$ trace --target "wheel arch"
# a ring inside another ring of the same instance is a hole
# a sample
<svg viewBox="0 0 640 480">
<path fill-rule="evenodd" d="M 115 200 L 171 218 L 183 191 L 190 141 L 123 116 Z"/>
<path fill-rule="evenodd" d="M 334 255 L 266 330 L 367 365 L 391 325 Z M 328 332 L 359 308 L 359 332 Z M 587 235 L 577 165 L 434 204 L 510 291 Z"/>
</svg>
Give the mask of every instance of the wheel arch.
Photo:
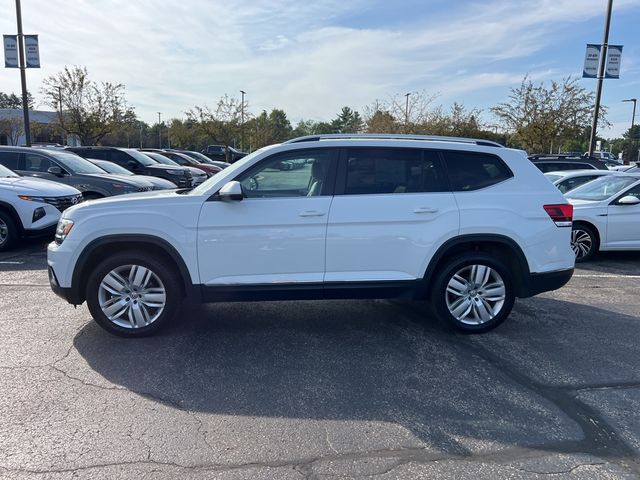
<svg viewBox="0 0 640 480">
<path fill-rule="evenodd" d="M 17 227 L 19 235 L 22 236 L 24 235 L 24 227 L 21 219 L 19 215 L 15 209 L 12 205 L 4 201 L 0 201 L 0 210 L 5 211 L 11 216 Z"/>
<path fill-rule="evenodd" d="M 601 245 L 601 235 L 599 230 L 597 226 L 593 223 L 589 221 L 585 220 L 576 220 L 573 222 L 573 226 L 582 225 L 584 225 L 590 228 L 594 233 L 596 237 L 595 239 L 596 241 L 596 254 L 599 249 Z"/>
<path fill-rule="evenodd" d="M 199 297 L 199 291 L 192 282 L 190 273 L 183 259 L 174 246 L 162 238 L 151 235 L 139 234 L 128 234 L 124 235 L 110 235 L 99 238 L 89 243 L 82 251 L 79 256 L 72 275 L 71 303 L 80 304 L 85 301 L 85 293 L 83 289 L 92 270 L 108 255 L 112 253 L 120 253 L 128 250 L 149 252 L 165 258 L 175 269 L 180 276 L 180 283 L 183 288 L 183 293 L 190 297 Z"/>
<path fill-rule="evenodd" d="M 435 274 L 441 266 L 457 255 L 470 252 L 489 254 L 503 261 L 514 276 L 516 296 L 525 296 L 526 282 L 530 275 L 529 265 L 525 255 L 520 246 L 512 239 L 503 235 L 491 234 L 470 234 L 452 238 L 443 244 L 435 253 L 426 269 L 423 279 L 423 285 L 424 291 L 420 292 L 420 296 L 426 297 L 433 284 Z"/>
</svg>

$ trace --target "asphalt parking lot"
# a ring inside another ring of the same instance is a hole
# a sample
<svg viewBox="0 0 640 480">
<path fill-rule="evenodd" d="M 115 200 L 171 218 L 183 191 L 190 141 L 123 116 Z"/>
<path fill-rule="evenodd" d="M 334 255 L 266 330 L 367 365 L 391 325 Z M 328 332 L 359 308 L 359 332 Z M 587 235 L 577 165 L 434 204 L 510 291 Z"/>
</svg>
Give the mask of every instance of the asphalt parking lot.
<svg viewBox="0 0 640 480">
<path fill-rule="evenodd" d="M 134 478 L 191 479 L 476 478 L 640 478 L 640 253 L 605 254 L 577 270 L 571 282 L 561 290 L 517 302 L 511 318 L 497 330 L 479 337 L 453 334 L 428 317 L 424 305 L 382 301 L 359 301 L 219 304 L 202 307 L 183 306 L 179 320 L 157 337 L 128 341 L 108 335 L 91 321 L 85 305 L 76 309 L 56 297 L 48 288 L 43 241 L 30 241 L 20 250 L 0 254 L 0 479 Z"/>
</svg>

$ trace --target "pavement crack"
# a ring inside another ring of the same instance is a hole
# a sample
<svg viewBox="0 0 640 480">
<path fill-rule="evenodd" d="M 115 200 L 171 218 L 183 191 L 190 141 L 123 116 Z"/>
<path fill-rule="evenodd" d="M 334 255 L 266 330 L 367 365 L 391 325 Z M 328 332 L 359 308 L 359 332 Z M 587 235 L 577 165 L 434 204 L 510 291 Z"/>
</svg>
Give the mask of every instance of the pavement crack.
<svg viewBox="0 0 640 480">
<path fill-rule="evenodd" d="M 328 429 L 326 425 L 324 425 L 325 435 L 325 440 L 330 449 L 336 454 L 340 454 L 339 453 L 335 448 L 332 443 L 329 437 L 329 433 Z"/>
<path fill-rule="evenodd" d="M 506 467 L 527 473 L 530 473 L 538 475 L 556 475 L 569 474 L 573 473 L 576 469 L 592 466 L 599 466 L 606 465 L 606 462 L 593 462 L 591 463 L 583 463 L 575 465 L 569 469 L 563 470 L 545 471 L 541 471 L 533 469 L 528 469 L 511 465 L 505 465 Z"/>
</svg>

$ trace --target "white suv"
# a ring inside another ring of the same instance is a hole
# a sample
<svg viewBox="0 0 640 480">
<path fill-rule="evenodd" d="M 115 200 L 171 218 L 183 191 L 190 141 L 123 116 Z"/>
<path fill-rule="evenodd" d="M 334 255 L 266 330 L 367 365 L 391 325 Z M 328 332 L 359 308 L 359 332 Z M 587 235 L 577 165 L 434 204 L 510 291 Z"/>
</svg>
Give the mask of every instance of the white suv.
<svg viewBox="0 0 640 480">
<path fill-rule="evenodd" d="M 0 164 L 0 251 L 8 250 L 14 245 L 20 237 L 31 236 L 53 235 L 62 210 L 77 203 L 82 200 L 82 194 L 73 187 L 46 180 L 21 177 L 11 170 Z"/>
<path fill-rule="evenodd" d="M 429 300 L 436 315 L 463 331 L 480 332 L 494 328 L 508 316 L 516 297 L 525 297 L 561 287 L 571 278 L 575 258 L 570 245 L 572 208 L 557 189 L 521 153 L 484 140 L 436 137 L 368 135 L 328 135 L 305 137 L 258 150 L 219 173 L 195 189 L 129 195 L 125 198 L 103 199 L 68 209 L 59 222 L 55 242 L 48 246 L 49 277 L 53 290 L 74 305 L 86 300 L 92 316 L 104 329 L 121 336 L 141 336 L 154 332 L 174 316 L 184 296 L 201 301 L 237 301 L 366 298 L 404 298 Z M 281 169 L 282 162 L 302 163 L 301 169 Z"/>
</svg>

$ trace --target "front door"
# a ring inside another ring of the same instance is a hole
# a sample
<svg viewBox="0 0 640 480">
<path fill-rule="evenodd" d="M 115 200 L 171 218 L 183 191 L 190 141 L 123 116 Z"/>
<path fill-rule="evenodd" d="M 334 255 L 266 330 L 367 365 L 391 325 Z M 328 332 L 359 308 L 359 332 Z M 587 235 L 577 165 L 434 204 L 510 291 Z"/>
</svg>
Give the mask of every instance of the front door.
<svg viewBox="0 0 640 480">
<path fill-rule="evenodd" d="M 607 216 L 607 248 L 631 248 L 633 249 L 640 248 L 640 204 L 634 205 L 621 205 L 614 202 L 608 207 Z M 640 198 L 640 185 L 636 185 L 619 197 L 630 196 L 634 196 Z"/>
<path fill-rule="evenodd" d="M 221 201 L 213 198 L 204 203 L 199 219 L 198 236 L 198 252 L 200 277 L 205 286 L 233 286 L 264 285 L 269 286 L 294 283 L 321 284 L 324 273 L 326 225 L 332 200 L 333 176 L 335 168 L 335 149 L 314 149 L 310 150 L 298 150 L 294 153 L 280 153 L 264 159 L 236 178 L 243 186 L 246 198 L 236 201 Z"/>
</svg>

